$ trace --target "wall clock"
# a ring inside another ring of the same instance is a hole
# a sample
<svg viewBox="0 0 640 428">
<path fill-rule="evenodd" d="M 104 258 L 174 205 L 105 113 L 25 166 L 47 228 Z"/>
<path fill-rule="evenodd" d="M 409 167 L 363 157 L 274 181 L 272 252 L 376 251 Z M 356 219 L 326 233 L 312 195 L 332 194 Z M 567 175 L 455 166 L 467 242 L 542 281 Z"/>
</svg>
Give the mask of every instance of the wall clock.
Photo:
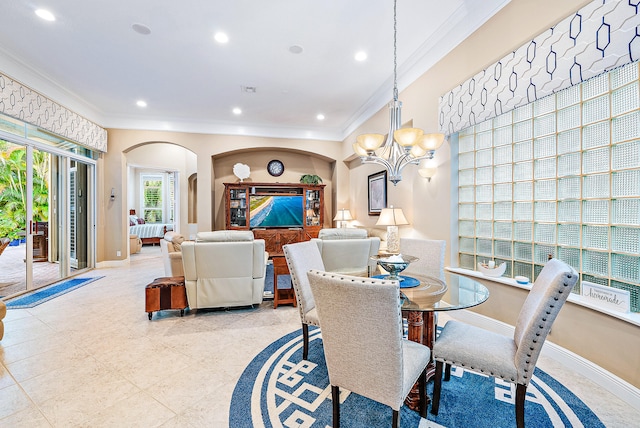
<svg viewBox="0 0 640 428">
<path fill-rule="evenodd" d="M 268 173 L 272 176 L 277 177 L 282 175 L 284 171 L 284 165 L 282 161 L 278 160 L 272 160 L 268 162 L 267 169 Z"/>
</svg>

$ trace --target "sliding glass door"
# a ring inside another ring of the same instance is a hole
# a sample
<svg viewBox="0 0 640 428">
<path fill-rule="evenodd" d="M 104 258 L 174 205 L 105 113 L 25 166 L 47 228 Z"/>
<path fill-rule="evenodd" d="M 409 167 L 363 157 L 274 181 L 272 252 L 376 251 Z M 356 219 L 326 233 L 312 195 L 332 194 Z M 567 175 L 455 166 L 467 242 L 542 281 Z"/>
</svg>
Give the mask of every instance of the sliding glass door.
<svg viewBox="0 0 640 428">
<path fill-rule="evenodd" d="M 27 151 L 25 146 L 14 144 L 0 139 L 0 250 L 0 296 L 5 296 L 17 293 L 25 290 L 27 282 L 27 266 L 28 268 L 26 237 L 27 221 Z"/>
<path fill-rule="evenodd" d="M 27 256 L 26 260 L 31 262 L 31 267 L 27 266 L 27 272 L 32 272 L 32 280 L 26 284 L 26 289 L 37 288 L 54 282 L 62 278 L 64 274 L 60 260 L 59 242 L 55 233 L 56 227 L 56 213 L 61 211 L 60 185 L 59 180 L 60 171 L 59 164 L 63 162 L 65 158 L 33 148 L 27 147 L 27 153 L 32 153 L 31 191 L 27 193 L 31 195 L 31 216 L 29 224 L 27 239 Z"/>
<path fill-rule="evenodd" d="M 44 148 L 0 139 L 0 239 L 7 238 L 10 242 L 0 253 L 0 296 L 8 296 L 47 285 L 77 273 L 82 270 L 93 266 L 93 200 L 94 166 L 53 150 L 49 152 Z"/>
</svg>

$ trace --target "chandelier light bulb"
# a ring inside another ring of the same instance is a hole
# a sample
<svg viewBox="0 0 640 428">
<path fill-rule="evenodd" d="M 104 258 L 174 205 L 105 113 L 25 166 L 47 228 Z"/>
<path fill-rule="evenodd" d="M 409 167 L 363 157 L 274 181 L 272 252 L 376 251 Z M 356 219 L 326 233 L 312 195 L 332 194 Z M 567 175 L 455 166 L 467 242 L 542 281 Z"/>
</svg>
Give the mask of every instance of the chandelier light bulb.
<svg viewBox="0 0 640 428">
<path fill-rule="evenodd" d="M 431 133 L 429 134 L 424 134 L 419 143 L 424 149 L 428 151 L 433 150 L 437 150 L 443 143 L 445 138 L 444 134 L 440 133 Z"/>
<path fill-rule="evenodd" d="M 393 100 L 389 105 L 390 122 L 388 136 L 377 134 L 364 134 L 357 137 L 357 144 L 353 145 L 354 151 L 361 159 L 362 163 L 369 163 L 381 165 L 388 170 L 388 180 L 395 185 L 402 180 L 401 173 L 405 166 L 411 164 L 417 164 L 424 159 L 433 159 L 434 151 L 441 146 L 444 140 L 444 134 L 424 134 L 424 130 L 417 128 L 402 128 L 401 112 L 402 104 L 398 99 L 397 78 L 397 16 L 396 9 L 398 0 L 394 0 L 393 22 L 394 26 L 393 40 L 394 44 L 393 57 L 394 61 L 393 72 L 394 81 L 393 90 Z"/>
<path fill-rule="evenodd" d="M 357 137 L 357 144 L 368 153 L 373 152 L 382 146 L 384 139 L 384 135 L 378 134 L 363 134 Z"/>
</svg>

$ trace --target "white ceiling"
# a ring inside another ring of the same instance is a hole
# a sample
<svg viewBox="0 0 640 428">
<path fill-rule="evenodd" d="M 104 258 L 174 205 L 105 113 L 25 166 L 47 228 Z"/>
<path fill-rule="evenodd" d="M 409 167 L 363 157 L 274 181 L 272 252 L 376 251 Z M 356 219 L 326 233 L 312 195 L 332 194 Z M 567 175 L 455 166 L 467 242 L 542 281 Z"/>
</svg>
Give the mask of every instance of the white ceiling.
<svg viewBox="0 0 640 428">
<path fill-rule="evenodd" d="M 91 0 L 27 0 L 3 2 L 0 14 L 0 71 L 14 78 L 105 127 L 341 140 L 391 100 L 393 83 L 393 2 L 376 0 L 226 0 Z M 510 0 L 399 0 L 397 10 L 398 87 L 402 90 L 505 5 Z M 34 14 L 36 8 L 46 8 L 55 14 L 56 22 L 46 22 Z M 214 42 L 213 36 L 216 31 L 226 31 L 230 40 L 225 46 Z M 150 35 L 142 35 L 132 30 L 133 23 L 144 24 L 151 29 Z M 368 53 L 367 61 L 357 63 L 353 56 L 362 49 Z M 288 50 L 294 44 L 304 48 L 301 54 L 293 54 Z M 139 98 L 149 103 L 145 109 L 135 106 Z M 256 87 L 256 93 L 242 92 L 245 86 Z M 233 107 L 240 107 L 244 113 L 238 116 L 232 113 Z M 321 122 L 315 118 L 321 112 L 327 118 Z"/>
</svg>

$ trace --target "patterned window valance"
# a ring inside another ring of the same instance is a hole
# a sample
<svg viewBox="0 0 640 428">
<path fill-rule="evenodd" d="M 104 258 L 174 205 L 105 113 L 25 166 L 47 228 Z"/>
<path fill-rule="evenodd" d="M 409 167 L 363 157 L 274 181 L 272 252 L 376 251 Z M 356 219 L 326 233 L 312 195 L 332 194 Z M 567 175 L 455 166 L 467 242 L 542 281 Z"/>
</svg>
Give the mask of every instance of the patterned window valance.
<svg viewBox="0 0 640 428">
<path fill-rule="evenodd" d="M 107 152 L 107 131 L 103 128 L 15 80 L 5 75 L 0 72 L 0 112 L 61 136 L 80 145 L 103 152 Z"/>
<path fill-rule="evenodd" d="M 439 123 L 441 131 L 450 134 L 474 125 L 588 79 L 609 70 L 636 60 L 640 57 L 640 7 L 637 2 L 625 0 L 596 0 L 534 39 L 474 76 L 440 98 L 439 112 Z"/>
</svg>

